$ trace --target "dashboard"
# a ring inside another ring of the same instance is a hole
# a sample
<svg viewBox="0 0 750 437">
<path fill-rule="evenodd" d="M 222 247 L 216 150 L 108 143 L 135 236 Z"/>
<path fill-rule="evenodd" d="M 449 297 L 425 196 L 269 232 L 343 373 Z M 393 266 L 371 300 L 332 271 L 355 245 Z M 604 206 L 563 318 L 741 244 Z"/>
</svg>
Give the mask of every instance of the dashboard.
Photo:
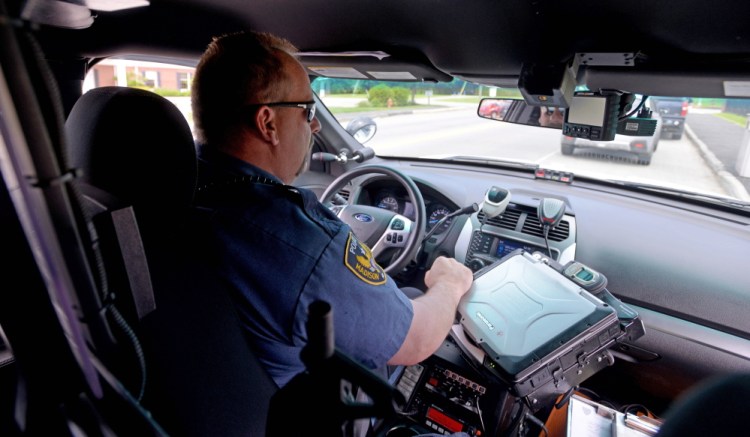
<svg viewBox="0 0 750 437">
<path fill-rule="evenodd" d="M 401 184 L 387 180 L 376 180 L 363 186 L 358 197 L 356 203 L 385 209 L 403 215 L 411 220 L 415 220 L 415 209 L 406 191 Z M 427 215 L 426 230 L 431 231 L 445 216 L 461 208 L 435 190 L 422 183 L 417 183 L 425 203 L 425 210 Z M 432 234 L 436 236 L 442 234 L 450 228 L 453 220 L 449 218 L 442 223 Z"/>
<path fill-rule="evenodd" d="M 747 248 L 750 244 L 750 217 L 743 214 L 578 178 L 573 184 L 536 178 L 532 172 L 433 162 L 383 159 L 381 164 L 389 165 L 411 177 L 424 197 L 429 231 L 445 214 L 475 203 L 481 204 L 488 189 L 495 186 L 507 189 L 513 197 L 503 215 L 488 219 L 481 210 L 467 216 L 457 216 L 435 235 L 435 241 L 425 244 L 424 269 L 429 269 L 431 259 L 441 255 L 455 258 L 476 272 L 517 248 L 548 254 L 561 265 L 576 260 L 605 275 L 610 292 L 641 314 L 646 334 L 634 341 L 617 346 L 615 363 L 585 382 L 588 388 L 622 401 L 642 403 L 659 411 L 696 382 L 715 374 L 750 370 L 750 319 L 745 315 L 750 302 L 746 284 L 750 282 L 750 269 L 745 268 Z M 466 430 L 478 427 L 474 415 L 439 399 L 453 399 L 454 374 L 486 387 L 488 395 L 499 396 L 492 385 L 443 359 L 424 362 L 420 376 L 408 375 L 428 391 L 412 393 L 421 416 L 420 423 L 435 430 L 435 423 L 450 431 L 462 419 Z M 374 175 L 358 181 L 350 187 L 355 203 L 388 209 L 413 219 L 414 210 L 404 189 L 397 183 Z M 544 240 L 536 210 L 545 198 L 559 199 L 565 203 L 565 213 L 558 227 Z M 451 381 L 427 377 L 434 374 L 449 375 Z M 439 415 L 431 406 L 443 405 Z M 442 390 L 452 395 L 438 397 Z M 476 397 L 467 391 L 468 400 Z"/>
<path fill-rule="evenodd" d="M 425 246 L 429 250 L 446 252 L 476 271 L 517 249 L 521 248 L 529 252 L 542 252 L 561 262 L 566 262 L 575 258 L 575 216 L 569 207 L 558 225 L 550 231 L 547 241 L 544 238 L 541 223 L 537 215 L 538 198 L 530 197 L 517 194 L 515 198 L 501 215 L 490 218 L 481 210 L 471 216 L 460 226 L 452 226 L 457 217 L 441 221 L 445 217 L 467 205 L 458 205 L 429 184 L 417 180 L 416 183 L 423 197 L 427 216 L 426 231 L 432 235 L 431 242 L 432 246 Z M 362 184 L 356 197 L 356 203 L 385 209 L 402 215 L 412 220 L 415 218 L 415 209 L 404 187 L 399 183 L 385 179 L 375 178 Z M 473 201 L 481 206 L 481 198 Z M 444 241 L 448 247 L 441 246 Z"/>
</svg>

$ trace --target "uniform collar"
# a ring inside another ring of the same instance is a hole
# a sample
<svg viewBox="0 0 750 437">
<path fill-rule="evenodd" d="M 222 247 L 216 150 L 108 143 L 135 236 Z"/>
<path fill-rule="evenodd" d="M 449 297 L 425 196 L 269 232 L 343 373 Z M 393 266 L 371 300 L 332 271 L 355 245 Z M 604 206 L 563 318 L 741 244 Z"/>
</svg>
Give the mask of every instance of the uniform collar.
<svg viewBox="0 0 750 437">
<path fill-rule="evenodd" d="M 198 158 L 202 163 L 210 168 L 210 178 L 214 179 L 218 176 L 254 176 L 268 179 L 283 185 L 283 183 L 280 179 L 268 172 L 252 164 L 218 150 L 216 148 L 200 144 L 197 151 Z"/>
</svg>

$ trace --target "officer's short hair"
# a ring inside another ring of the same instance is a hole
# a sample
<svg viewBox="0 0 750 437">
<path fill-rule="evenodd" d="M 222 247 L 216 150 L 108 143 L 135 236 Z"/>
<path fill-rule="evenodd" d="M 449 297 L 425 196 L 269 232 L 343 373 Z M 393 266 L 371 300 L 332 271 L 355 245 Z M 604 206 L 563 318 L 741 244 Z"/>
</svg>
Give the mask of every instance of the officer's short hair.
<svg viewBox="0 0 750 437">
<path fill-rule="evenodd" d="M 192 84 L 191 94 L 194 128 L 197 141 L 201 143 L 223 143 L 226 135 L 230 135 L 247 105 L 251 103 L 271 102 L 281 99 L 286 88 L 280 85 L 287 79 L 283 66 L 282 52 L 295 57 L 298 49 L 287 40 L 268 33 L 247 31 L 228 34 L 213 38 L 200 60 L 196 69 Z"/>
</svg>

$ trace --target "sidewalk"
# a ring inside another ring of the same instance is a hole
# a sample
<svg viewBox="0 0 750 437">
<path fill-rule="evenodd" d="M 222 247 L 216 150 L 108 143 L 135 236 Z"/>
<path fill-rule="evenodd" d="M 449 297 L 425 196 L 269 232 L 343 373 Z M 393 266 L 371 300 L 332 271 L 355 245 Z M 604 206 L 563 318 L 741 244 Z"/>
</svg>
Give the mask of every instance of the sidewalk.
<svg viewBox="0 0 750 437">
<path fill-rule="evenodd" d="M 737 199 L 750 201 L 750 178 L 740 176 L 735 168 L 735 164 L 745 132 L 743 127 L 710 114 L 689 113 L 686 120 L 686 134 L 699 148 L 707 161 L 721 178 L 728 192 Z M 716 129 L 717 124 L 722 128 Z"/>
</svg>

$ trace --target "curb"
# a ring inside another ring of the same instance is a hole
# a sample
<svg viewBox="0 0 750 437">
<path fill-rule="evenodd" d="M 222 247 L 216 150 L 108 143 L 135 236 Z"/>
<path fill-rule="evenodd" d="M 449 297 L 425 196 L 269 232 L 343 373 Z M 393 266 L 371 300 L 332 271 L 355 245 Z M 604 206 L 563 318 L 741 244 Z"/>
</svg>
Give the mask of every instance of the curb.
<svg viewBox="0 0 750 437">
<path fill-rule="evenodd" d="M 750 195 L 741 182 L 731 173 L 727 171 L 723 163 L 719 160 L 702 140 L 701 141 L 687 123 L 685 126 L 685 132 L 689 138 L 698 148 L 701 155 L 707 163 L 718 176 L 722 186 L 731 196 L 744 201 L 750 201 Z"/>
</svg>

